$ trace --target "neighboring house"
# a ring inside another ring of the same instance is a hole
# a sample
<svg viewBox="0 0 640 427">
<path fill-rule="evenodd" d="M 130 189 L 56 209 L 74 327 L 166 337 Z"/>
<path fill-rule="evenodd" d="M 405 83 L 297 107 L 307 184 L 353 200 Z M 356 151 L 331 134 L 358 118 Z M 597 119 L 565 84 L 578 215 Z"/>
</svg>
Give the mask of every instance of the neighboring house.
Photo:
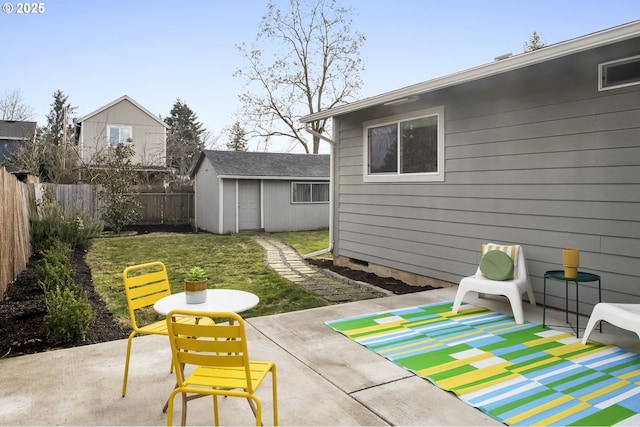
<svg viewBox="0 0 640 427">
<path fill-rule="evenodd" d="M 110 103 L 78 119 L 76 132 L 81 159 L 89 165 L 96 166 L 95 155 L 104 155 L 110 147 L 114 147 L 118 144 L 131 144 L 135 151 L 132 162 L 139 165 L 143 169 L 164 169 L 166 165 L 166 135 L 168 126 L 160 119 L 128 96 L 124 95 Z"/>
<path fill-rule="evenodd" d="M 0 120 L 0 166 L 4 166 L 8 172 L 20 175 L 27 173 L 29 171 L 19 171 L 14 163 L 15 157 L 18 153 L 21 146 L 24 146 L 28 141 L 35 143 L 37 123 L 30 121 L 12 121 Z"/>
<path fill-rule="evenodd" d="M 325 229 L 329 226 L 329 155 L 319 155 L 205 150 L 200 155 L 191 175 L 195 182 L 196 228 L 219 234 L 224 234 L 258 230 L 273 232 Z"/>
<path fill-rule="evenodd" d="M 517 243 L 523 245 L 534 290 L 542 302 L 544 272 L 561 268 L 561 248 L 580 248 L 580 269 L 602 275 L 602 300 L 640 303 L 640 20 L 621 26 L 588 35 L 533 51 L 303 117 L 302 123 L 333 117 L 331 241 L 334 260 L 339 265 L 366 266 L 379 274 L 392 275 L 419 285 L 442 281 L 455 283 L 477 270 L 482 242 Z M 580 284 L 581 311 L 589 313 L 598 296 L 596 283 Z M 547 304 L 564 307 L 565 287 L 561 282 L 548 283 Z M 568 295 L 576 295 L 571 284 Z"/>
</svg>

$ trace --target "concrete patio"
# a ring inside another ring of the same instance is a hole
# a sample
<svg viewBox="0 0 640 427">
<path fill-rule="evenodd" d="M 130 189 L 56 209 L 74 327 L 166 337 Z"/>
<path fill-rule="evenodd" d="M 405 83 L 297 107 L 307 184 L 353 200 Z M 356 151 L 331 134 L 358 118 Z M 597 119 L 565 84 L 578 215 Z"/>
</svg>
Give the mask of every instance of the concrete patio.
<svg viewBox="0 0 640 427">
<path fill-rule="evenodd" d="M 417 293 L 373 299 L 290 313 L 247 319 L 251 358 L 273 360 L 277 364 L 279 423 L 283 425 L 503 425 L 478 410 L 458 400 L 453 394 L 443 391 L 327 327 L 325 321 L 409 306 L 453 300 L 457 288 L 453 287 Z M 169 372 L 170 352 L 167 340 L 161 337 L 145 336 L 134 339 L 127 396 L 121 397 L 121 390 L 126 340 L 116 341 L 0 360 L 2 384 L 0 391 L 0 425 L 166 425 L 166 418 L 161 409 L 175 382 L 175 376 Z M 252 425 L 255 421 L 245 399 L 227 398 L 220 401 L 220 420 L 222 425 Z M 640 342 L 635 334 L 604 324 L 603 333 L 593 332 L 591 339 L 612 344 L 640 353 Z M 200 399 L 189 403 L 188 425 L 211 425 L 213 421 L 211 400 Z M 511 314 L 507 299 L 500 297 L 478 299 L 468 294 L 467 302 Z M 273 423 L 269 383 L 261 387 L 264 425 Z M 525 319 L 541 323 L 542 307 L 525 304 Z M 564 312 L 549 310 L 547 314 L 548 323 L 559 325 L 564 324 Z M 180 399 L 176 398 L 175 424 L 180 421 Z M 581 318 L 581 325 L 586 325 L 587 318 Z"/>
</svg>

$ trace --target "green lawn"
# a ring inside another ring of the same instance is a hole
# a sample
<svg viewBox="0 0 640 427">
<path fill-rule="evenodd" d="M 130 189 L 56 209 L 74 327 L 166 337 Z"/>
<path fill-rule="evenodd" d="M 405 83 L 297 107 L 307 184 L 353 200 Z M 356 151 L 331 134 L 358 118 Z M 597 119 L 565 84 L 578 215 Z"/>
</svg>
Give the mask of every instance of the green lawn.
<svg viewBox="0 0 640 427">
<path fill-rule="evenodd" d="M 91 268 L 95 287 L 121 326 L 130 330 L 130 322 L 122 282 L 122 271 L 126 266 L 161 260 L 166 265 L 173 293 L 182 291 L 184 278 L 191 267 L 197 265 L 202 267 L 209 273 L 209 287 L 245 290 L 260 296 L 260 303 L 252 309 L 243 313 L 244 318 L 274 314 L 329 305 L 325 300 L 281 277 L 264 263 L 264 249 L 249 236 L 242 235 L 224 236 L 205 233 L 189 234 L 154 233 L 136 236 L 99 238 L 95 240 L 87 255 L 87 262 Z M 328 231 L 320 231 L 301 234 L 295 233 L 273 234 L 284 242 L 293 241 L 293 245 L 302 255 L 328 246 Z M 145 315 L 148 321 L 161 319 L 150 309 Z"/>
<path fill-rule="evenodd" d="M 319 231 L 289 232 L 273 233 L 272 236 L 295 248 L 301 255 L 304 255 L 328 248 L 329 242 L 329 235 L 328 230 L 321 230 Z M 322 258 L 327 257 L 332 257 L 331 252 L 318 256 Z"/>
</svg>

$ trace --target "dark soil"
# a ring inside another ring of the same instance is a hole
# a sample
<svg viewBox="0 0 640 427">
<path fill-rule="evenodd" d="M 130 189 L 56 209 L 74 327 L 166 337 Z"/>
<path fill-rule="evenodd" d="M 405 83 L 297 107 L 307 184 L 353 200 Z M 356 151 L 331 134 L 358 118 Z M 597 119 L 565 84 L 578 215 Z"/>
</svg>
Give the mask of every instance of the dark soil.
<svg viewBox="0 0 640 427">
<path fill-rule="evenodd" d="M 390 291 L 394 294 L 404 294 L 418 292 L 435 289 L 434 287 L 428 286 L 420 286 L 410 285 L 400 280 L 387 277 L 380 277 L 373 273 L 370 273 L 345 267 L 334 266 L 332 260 L 322 259 L 311 259 L 306 261 L 320 268 L 331 270 L 340 275 L 356 281 L 367 283 L 386 290 Z"/>
<path fill-rule="evenodd" d="M 46 312 L 46 304 L 43 290 L 37 279 L 36 266 L 41 256 L 33 254 L 26 268 L 9 286 L 4 298 L 0 303 L 0 359 L 4 358 L 53 350 L 61 348 L 98 343 L 126 338 L 129 334 L 119 327 L 103 301 L 94 289 L 91 272 L 83 252 L 74 252 L 72 256 L 72 267 L 76 273 L 75 282 L 82 286 L 96 315 L 95 320 L 89 329 L 85 341 L 71 344 L 61 344 L 46 330 L 44 319 Z M 374 274 L 342 267 L 337 267 L 329 260 L 311 260 L 310 262 L 321 268 L 326 268 L 351 279 L 371 284 L 399 294 L 422 291 L 434 288 L 411 286 L 401 281 L 389 278 L 382 278 Z M 191 232 L 189 227 L 145 227 L 132 230 L 143 234 L 156 231 Z"/>
<path fill-rule="evenodd" d="M 57 342 L 55 338 L 45 328 L 44 317 L 46 313 L 46 304 L 43 289 L 38 281 L 36 273 L 36 266 L 41 256 L 37 255 L 32 256 L 26 268 L 8 287 L 4 300 L 0 302 L 0 358 L 23 355 L 67 347 L 91 344 L 125 338 L 129 335 L 119 327 L 103 301 L 95 291 L 90 269 L 86 262 L 85 253 L 75 251 L 72 255 L 72 267 L 75 272 L 75 282 L 83 287 L 96 316 L 95 320 L 89 329 L 85 341 L 78 343 L 64 345 Z"/>
</svg>

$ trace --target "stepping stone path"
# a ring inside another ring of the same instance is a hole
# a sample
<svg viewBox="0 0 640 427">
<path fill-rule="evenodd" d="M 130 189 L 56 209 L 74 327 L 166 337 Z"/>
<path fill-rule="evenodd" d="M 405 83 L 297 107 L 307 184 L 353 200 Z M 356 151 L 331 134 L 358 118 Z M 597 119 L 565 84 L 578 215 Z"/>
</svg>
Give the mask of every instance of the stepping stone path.
<svg viewBox="0 0 640 427">
<path fill-rule="evenodd" d="M 354 281 L 338 275 L 330 271 L 325 272 L 306 263 L 296 250 L 276 239 L 263 235 L 254 235 L 253 239 L 265 249 L 265 261 L 271 268 L 283 277 L 303 288 L 312 292 L 333 303 L 342 303 L 369 299 L 387 296 L 392 294 L 369 284 Z"/>
</svg>

